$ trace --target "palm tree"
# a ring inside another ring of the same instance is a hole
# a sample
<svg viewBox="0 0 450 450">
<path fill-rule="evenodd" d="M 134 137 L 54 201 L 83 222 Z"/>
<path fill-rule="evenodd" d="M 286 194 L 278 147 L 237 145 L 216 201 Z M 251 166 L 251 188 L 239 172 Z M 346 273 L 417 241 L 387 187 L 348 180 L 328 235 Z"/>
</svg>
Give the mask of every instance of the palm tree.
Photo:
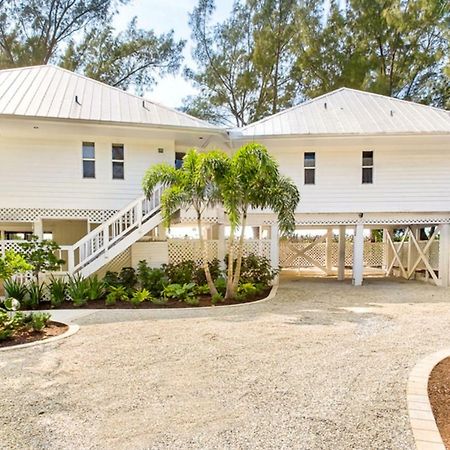
<svg viewBox="0 0 450 450">
<path fill-rule="evenodd" d="M 280 231 L 285 234 L 295 230 L 295 211 L 300 198 L 299 192 L 295 184 L 288 178 L 279 173 L 278 164 L 265 147 L 259 144 L 246 144 L 237 151 L 231 158 L 227 169 L 215 177 L 220 190 L 223 204 L 229 220 L 231 229 L 228 250 L 227 290 L 225 298 L 233 298 L 236 294 L 240 278 L 244 243 L 245 230 L 249 208 L 262 209 L 272 209 L 277 215 Z M 237 249 L 235 268 L 233 251 L 235 235 L 237 227 L 241 228 Z M 272 236 L 273 240 L 279 236 Z"/>
<path fill-rule="evenodd" d="M 203 236 L 203 223 L 202 216 L 205 210 L 219 202 L 220 198 L 219 191 L 215 183 L 213 174 L 219 174 L 226 170 L 227 156 L 219 151 L 214 151 L 204 154 L 193 149 L 188 152 L 183 159 L 182 167 L 178 170 L 166 163 L 157 164 L 146 171 L 143 181 L 143 188 L 146 195 L 150 195 L 157 184 L 161 184 L 165 189 L 161 197 L 162 214 L 166 225 L 169 226 L 174 213 L 180 209 L 192 207 L 195 211 L 202 255 L 202 264 L 211 295 L 219 295 L 209 269 L 206 247 Z"/>
</svg>

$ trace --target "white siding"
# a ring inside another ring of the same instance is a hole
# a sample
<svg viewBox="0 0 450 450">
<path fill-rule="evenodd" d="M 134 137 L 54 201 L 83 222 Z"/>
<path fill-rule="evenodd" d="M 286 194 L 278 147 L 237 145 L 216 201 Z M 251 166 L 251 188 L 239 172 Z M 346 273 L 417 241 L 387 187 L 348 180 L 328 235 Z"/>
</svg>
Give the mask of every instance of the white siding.
<svg viewBox="0 0 450 450">
<path fill-rule="evenodd" d="M 142 193 L 141 183 L 144 172 L 151 165 L 163 161 L 173 164 L 174 158 L 174 140 L 135 140 L 118 136 L 103 137 L 87 135 L 81 135 L 78 137 L 57 138 L 53 139 L 0 138 L 0 208 L 120 209 Z M 95 141 L 96 159 L 96 179 L 82 179 L 82 141 Z M 125 180 L 112 180 L 111 143 L 123 143 L 125 147 Z M 158 147 L 164 148 L 164 154 L 158 153 Z"/>
<path fill-rule="evenodd" d="M 298 208 L 298 213 L 371 212 L 415 212 L 450 211 L 450 137 L 423 137 L 409 138 L 357 138 L 333 141 L 329 139 L 274 141 L 265 141 L 266 145 L 279 161 L 282 172 L 292 178 L 298 186 L 301 194 L 301 201 Z M 374 184 L 365 185 L 361 184 L 362 150 L 374 150 Z M 316 152 L 316 185 L 304 185 L 303 152 Z"/>
</svg>

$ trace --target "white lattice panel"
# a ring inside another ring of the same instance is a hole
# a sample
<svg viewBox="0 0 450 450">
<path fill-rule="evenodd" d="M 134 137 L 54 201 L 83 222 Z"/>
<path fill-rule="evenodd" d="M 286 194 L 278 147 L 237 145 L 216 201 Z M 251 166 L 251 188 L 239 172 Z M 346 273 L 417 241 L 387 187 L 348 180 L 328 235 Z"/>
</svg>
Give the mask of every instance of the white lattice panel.
<svg viewBox="0 0 450 450">
<path fill-rule="evenodd" d="M 270 254 L 271 244 L 270 240 L 257 240 L 252 239 L 252 240 L 244 240 L 243 256 L 248 256 L 252 254 L 254 255 L 261 256 L 268 258 L 270 258 Z M 233 244 L 233 251 L 235 255 L 238 248 L 238 240 L 235 240 Z M 226 244 L 228 249 L 229 242 L 227 240 Z"/>
<path fill-rule="evenodd" d="M 181 262 L 190 260 L 197 261 L 201 261 L 203 258 L 199 240 L 189 239 L 170 239 L 168 242 L 168 247 L 169 263 L 173 263 L 176 264 Z M 212 261 L 213 259 L 218 258 L 218 240 L 205 240 L 208 261 Z"/>
<path fill-rule="evenodd" d="M 102 223 L 115 214 L 116 210 L 98 210 L 76 209 L 56 209 L 22 208 L 0 208 L 0 221 L 23 222 L 32 222 L 40 218 L 69 219 L 89 219 L 90 222 L 95 223 Z"/>
<path fill-rule="evenodd" d="M 20 243 L 25 241 L 21 241 L 13 240 L 15 241 L 7 240 L 2 240 L 4 241 L 0 241 L 0 256 L 4 256 L 6 251 L 10 250 L 14 250 L 16 252 L 20 251 Z"/>
</svg>

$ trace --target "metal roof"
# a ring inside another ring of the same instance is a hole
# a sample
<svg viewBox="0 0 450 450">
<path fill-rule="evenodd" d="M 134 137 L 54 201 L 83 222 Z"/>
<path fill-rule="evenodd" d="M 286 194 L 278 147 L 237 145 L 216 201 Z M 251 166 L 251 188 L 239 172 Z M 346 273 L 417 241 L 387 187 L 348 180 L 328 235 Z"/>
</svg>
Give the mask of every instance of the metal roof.
<svg viewBox="0 0 450 450">
<path fill-rule="evenodd" d="M 450 112 L 445 110 L 381 95 L 347 88 L 342 88 L 313 99 L 244 127 L 231 130 L 231 138 L 247 138 L 259 136 L 304 135 L 348 135 L 397 134 L 450 133 Z"/>
<path fill-rule="evenodd" d="M 121 123 L 208 129 L 218 128 L 206 122 L 173 109 L 161 105 L 92 79 L 56 66 L 44 65 L 2 70 L 0 70 L 0 115 L 7 115 L 43 118 L 68 119 Z"/>
</svg>

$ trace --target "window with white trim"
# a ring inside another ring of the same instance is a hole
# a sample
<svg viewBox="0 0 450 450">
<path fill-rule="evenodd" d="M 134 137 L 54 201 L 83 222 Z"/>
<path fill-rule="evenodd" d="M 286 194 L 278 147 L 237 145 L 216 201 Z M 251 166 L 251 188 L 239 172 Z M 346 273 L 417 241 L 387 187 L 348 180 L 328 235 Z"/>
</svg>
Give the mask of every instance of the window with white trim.
<svg viewBox="0 0 450 450">
<path fill-rule="evenodd" d="M 83 178 L 95 178 L 95 143 L 91 142 L 82 142 L 82 156 Z"/>
<path fill-rule="evenodd" d="M 363 151 L 362 154 L 362 184 L 373 184 L 373 151 Z"/>
<path fill-rule="evenodd" d="M 304 155 L 304 184 L 314 185 L 315 183 L 315 173 L 316 165 L 315 152 L 305 152 Z"/>
<path fill-rule="evenodd" d="M 112 179 L 124 179 L 124 144 L 112 144 Z"/>
</svg>

